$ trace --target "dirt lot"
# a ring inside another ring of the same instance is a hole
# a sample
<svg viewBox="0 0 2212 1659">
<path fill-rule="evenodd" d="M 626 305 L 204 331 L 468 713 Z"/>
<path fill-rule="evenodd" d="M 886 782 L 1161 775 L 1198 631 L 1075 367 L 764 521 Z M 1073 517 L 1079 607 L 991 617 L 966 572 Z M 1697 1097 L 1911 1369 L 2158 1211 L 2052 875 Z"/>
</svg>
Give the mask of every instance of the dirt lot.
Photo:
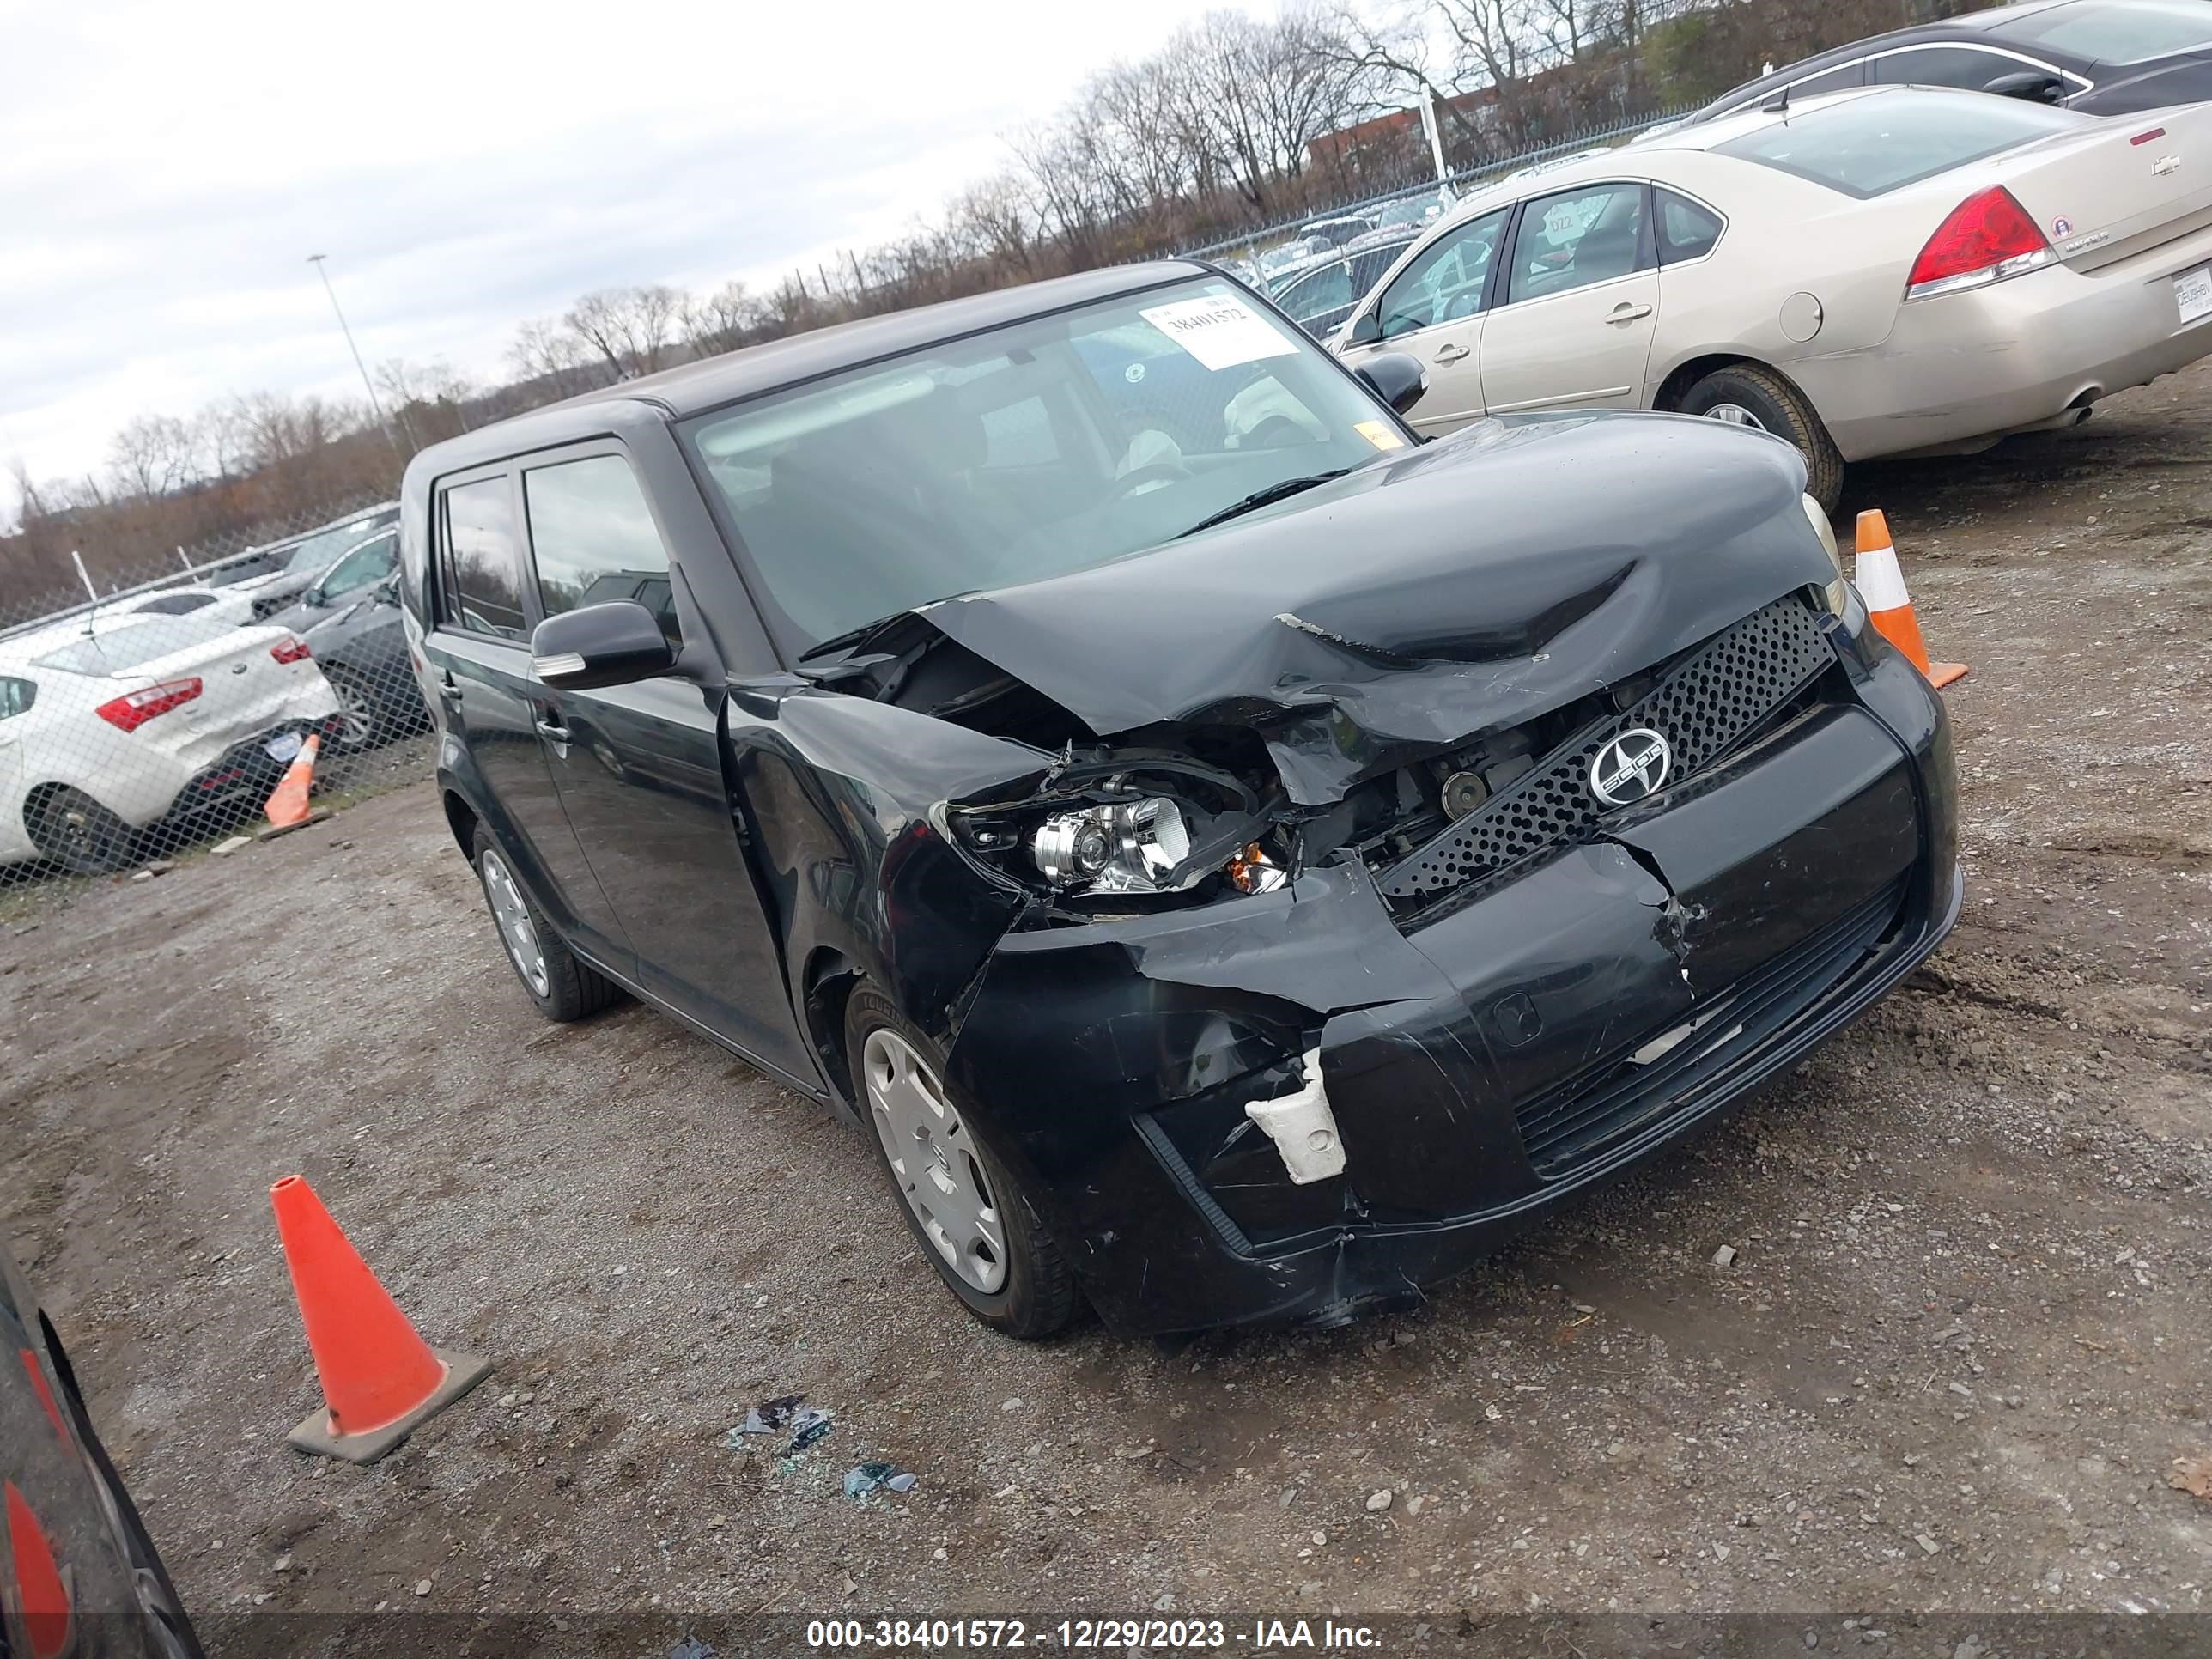
<svg viewBox="0 0 2212 1659">
<path fill-rule="evenodd" d="M 2212 1600 L 2212 1506 L 2165 1483 L 2172 1458 L 2211 1449 L 2207 1002 L 2211 1001 L 2212 368 L 2114 401 L 2090 426 L 1961 461 L 1863 470 L 1849 505 L 1887 507 L 1930 639 L 1974 670 L 1950 695 L 1960 734 L 1969 905 L 1953 941 L 1900 994 L 1729 1121 L 1440 1292 L 1425 1310 L 1328 1334 L 1211 1338 L 1175 1350 L 1085 1330 L 1056 1346 L 1016 1347 L 957 1317 L 894 1213 L 860 1136 L 641 1008 L 572 1030 L 542 1026 L 518 993 L 426 784 L 365 802 L 314 831 L 148 883 L 105 884 L 0 939 L 1 1225 L 50 1297 L 104 1426 L 194 1607 L 855 1612 L 1406 1613 L 1446 1620 L 1527 1610 L 2193 1610 Z M 494 1380 L 372 1472 L 309 1462 L 282 1438 L 317 1398 L 264 1194 L 290 1170 L 306 1172 L 432 1339 L 496 1356 Z M 724 1444 L 750 1401 L 790 1391 L 836 1413 L 829 1439 L 795 1462 Z M 918 1471 L 912 1494 L 854 1505 L 840 1480 L 864 1456 Z"/>
</svg>

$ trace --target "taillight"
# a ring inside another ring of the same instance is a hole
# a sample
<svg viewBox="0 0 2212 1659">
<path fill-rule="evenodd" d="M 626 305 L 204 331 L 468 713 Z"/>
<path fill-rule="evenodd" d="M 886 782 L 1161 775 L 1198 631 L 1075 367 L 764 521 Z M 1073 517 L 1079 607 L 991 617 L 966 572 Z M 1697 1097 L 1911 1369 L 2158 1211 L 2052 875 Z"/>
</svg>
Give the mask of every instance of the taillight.
<svg viewBox="0 0 2212 1659">
<path fill-rule="evenodd" d="M 1911 300 L 1984 285 L 2027 271 L 2051 262 L 2054 256 L 2047 240 L 2010 192 L 2000 185 L 1970 197 L 1946 218 L 1920 252 L 1910 272 L 1905 298 Z"/>
<path fill-rule="evenodd" d="M 161 683 L 125 694 L 99 706 L 95 714 L 125 732 L 132 732 L 148 721 L 200 696 L 204 685 L 198 677 Z"/>
<path fill-rule="evenodd" d="M 270 653 L 275 661 L 280 664 L 289 664 L 309 659 L 312 651 L 306 641 L 295 635 L 288 635 L 287 638 L 271 648 Z"/>
</svg>

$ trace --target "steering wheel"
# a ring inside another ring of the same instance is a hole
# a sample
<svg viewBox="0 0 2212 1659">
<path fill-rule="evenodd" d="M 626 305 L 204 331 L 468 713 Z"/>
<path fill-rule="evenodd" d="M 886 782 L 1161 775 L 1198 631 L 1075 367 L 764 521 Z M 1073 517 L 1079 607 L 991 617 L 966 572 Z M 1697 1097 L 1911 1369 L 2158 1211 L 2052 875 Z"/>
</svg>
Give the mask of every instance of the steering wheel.
<svg viewBox="0 0 2212 1659">
<path fill-rule="evenodd" d="M 1166 483 L 1187 481 L 1192 476 L 1188 468 L 1177 463 L 1160 461 L 1149 463 L 1135 468 L 1115 481 L 1109 499 L 1117 501 L 1133 493 L 1139 488 L 1148 483 Z"/>
</svg>

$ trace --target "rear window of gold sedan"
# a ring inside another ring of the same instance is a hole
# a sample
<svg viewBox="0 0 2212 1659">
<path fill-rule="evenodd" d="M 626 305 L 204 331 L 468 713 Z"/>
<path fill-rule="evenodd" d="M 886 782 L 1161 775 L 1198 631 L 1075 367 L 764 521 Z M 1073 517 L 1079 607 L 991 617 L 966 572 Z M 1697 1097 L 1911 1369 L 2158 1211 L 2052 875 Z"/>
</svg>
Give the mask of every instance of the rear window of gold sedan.
<svg viewBox="0 0 2212 1659">
<path fill-rule="evenodd" d="M 1862 199 L 1873 198 L 2051 135 L 2088 125 L 2095 118 L 1979 93 L 1952 93 L 1916 88 L 1870 94 L 1813 108 L 1713 147 L 1714 152 L 1765 165 Z"/>
</svg>

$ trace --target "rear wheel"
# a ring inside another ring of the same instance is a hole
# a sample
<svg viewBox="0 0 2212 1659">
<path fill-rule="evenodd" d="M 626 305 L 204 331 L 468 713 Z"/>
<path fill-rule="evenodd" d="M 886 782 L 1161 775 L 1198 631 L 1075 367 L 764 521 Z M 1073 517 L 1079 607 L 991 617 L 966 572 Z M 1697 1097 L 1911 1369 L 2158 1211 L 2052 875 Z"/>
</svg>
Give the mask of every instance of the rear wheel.
<svg viewBox="0 0 2212 1659">
<path fill-rule="evenodd" d="M 1833 512 L 1840 499 L 1844 464 L 1820 417 L 1802 394 L 1784 378 L 1759 365 L 1733 363 L 1706 375 L 1691 386 L 1679 404 L 1680 411 L 1762 430 L 1786 439 L 1801 450 L 1808 469 L 1807 491 L 1827 511 Z"/>
<path fill-rule="evenodd" d="M 45 795 L 35 808 L 29 829 L 42 856 L 74 874 L 96 874 L 113 872 L 132 861 L 137 836 L 122 819 L 86 793 L 71 787 L 62 787 Z"/>
<path fill-rule="evenodd" d="M 484 893 L 502 945 L 526 992 L 544 1018 L 558 1023 L 570 1023 L 601 1011 L 617 1000 L 619 988 L 570 952 L 520 887 L 505 856 L 480 824 L 475 837 L 475 860 Z"/>
<path fill-rule="evenodd" d="M 876 988 L 864 984 L 854 991 L 846 1008 L 846 1039 L 851 1074 L 859 1085 L 859 1102 L 908 1224 L 944 1282 L 980 1322 L 1023 1340 L 1047 1338 L 1066 1328 L 1079 1307 L 1073 1275 L 1018 1182 L 994 1152 L 964 1104 L 947 1085 L 935 1046 Z"/>
</svg>

